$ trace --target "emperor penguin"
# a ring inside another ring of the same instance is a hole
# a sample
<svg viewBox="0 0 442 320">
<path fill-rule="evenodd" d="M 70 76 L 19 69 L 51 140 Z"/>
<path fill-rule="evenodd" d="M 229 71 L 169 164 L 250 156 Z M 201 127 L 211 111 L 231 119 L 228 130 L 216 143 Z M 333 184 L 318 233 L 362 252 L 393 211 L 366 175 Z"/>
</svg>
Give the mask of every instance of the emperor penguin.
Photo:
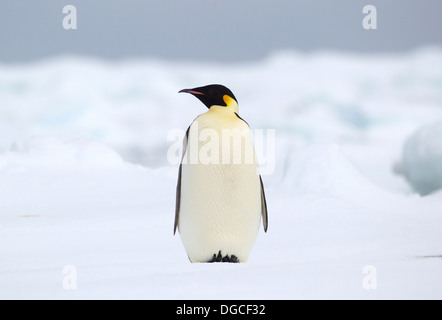
<svg viewBox="0 0 442 320">
<path fill-rule="evenodd" d="M 262 180 L 256 159 L 251 131 L 247 122 L 239 116 L 238 102 L 232 91 L 223 85 L 215 84 L 178 91 L 190 94 L 198 98 L 209 110 L 198 116 L 190 125 L 184 138 L 181 162 L 179 169 L 176 194 L 176 205 L 174 227 L 174 235 L 178 229 L 189 259 L 192 263 L 219 262 L 247 262 L 250 253 L 257 237 L 262 219 L 264 231 L 267 232 L 268 224 L 267 204 Z"/>
</svg>

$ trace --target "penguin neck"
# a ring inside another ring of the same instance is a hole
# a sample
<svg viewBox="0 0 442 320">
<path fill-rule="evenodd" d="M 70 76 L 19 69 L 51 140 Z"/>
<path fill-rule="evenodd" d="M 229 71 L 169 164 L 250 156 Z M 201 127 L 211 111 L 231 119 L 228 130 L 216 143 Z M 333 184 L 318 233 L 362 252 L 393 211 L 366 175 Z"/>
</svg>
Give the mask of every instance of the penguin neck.
<svg viewBox="0 0 442 320">
<path fill-rule="evenodd" d="M 235 100 L 231 99 L 227 105 L 227 106 L 214 105 L 209 108 L 209 111 L 215 111 L 230 112 L 238 114 L 239 113 L 239 109 L 238 104 Z"/>
</svg>

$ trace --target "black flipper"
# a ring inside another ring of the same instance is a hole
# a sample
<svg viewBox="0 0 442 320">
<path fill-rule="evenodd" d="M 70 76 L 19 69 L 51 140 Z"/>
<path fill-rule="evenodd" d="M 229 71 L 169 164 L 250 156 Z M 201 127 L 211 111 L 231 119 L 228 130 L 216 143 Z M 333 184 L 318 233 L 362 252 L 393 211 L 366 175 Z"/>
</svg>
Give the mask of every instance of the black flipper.
<svg viewBox="0 0 442 320">
<path fill-rule="evenodd" d="M 264 231 L 267 232 L 268 226 L 268 216 L 266 198 L 264 188 L 261 176 L 260 176 L 261 194 L 261 202 L 262 210 L 261 214 L 262 214 L 263 223 Z"/>
<path fill-rule="evenodd" d="M 182 164 L 180 164 L 178 175 L 177 185 L 176 192 L 176 206 L 175 211 L 174 230 L 174 235 L 175 235 L 178 224 L 179 218 L 180 205 L 181 195 L 181 180 L 182 168 Z"/>
<path fill-rule="evenodd" d="M 178 178 L 177 182 L 176 195 L 176 205 L 175 212 L 174 231 L 174 236 L 175 234 L 178 226 L 179 220 L 180 204 L 181 200 L 181 184 L 182 168 L 182 164 L 186 151 L 187 148 L 189 131 L 192 124 L 188 127 L 185 136 L 183 140 L 183 149 L 182 154 L 181 163 L 179 167 Z"/>
</svg>

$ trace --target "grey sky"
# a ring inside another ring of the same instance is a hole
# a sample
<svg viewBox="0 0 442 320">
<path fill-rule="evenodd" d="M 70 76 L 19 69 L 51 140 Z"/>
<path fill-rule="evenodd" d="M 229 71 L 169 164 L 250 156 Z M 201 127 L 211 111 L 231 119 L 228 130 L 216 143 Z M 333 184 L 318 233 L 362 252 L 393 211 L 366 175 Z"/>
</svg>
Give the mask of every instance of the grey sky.
<svg viewBox="0 0 442 320">
<path fill-rule="evenodd" d="M 321 49 L 332 49 L 369 52 L 406 50 L 425 45 L 442 45 L 442 1 L 438 0 L 236 0 L 157 0 L 0 0 L 0 62 L 16 62 L 32 60 L 62 54 L 92 55 L 107 58 L 142 57 L 151 56 L 169 59 L 220 61 L 234 61 L 261 58 L 278 49 L 316 50 Z M 363 13 L 362 8 L 368 4 L 376 5 L 378 30 L 367 31 L 362 28 Z M 64 30 L 62 26 L 64 5 L 76 5 L 78 18 L 78 30 Z"/>
</svg>

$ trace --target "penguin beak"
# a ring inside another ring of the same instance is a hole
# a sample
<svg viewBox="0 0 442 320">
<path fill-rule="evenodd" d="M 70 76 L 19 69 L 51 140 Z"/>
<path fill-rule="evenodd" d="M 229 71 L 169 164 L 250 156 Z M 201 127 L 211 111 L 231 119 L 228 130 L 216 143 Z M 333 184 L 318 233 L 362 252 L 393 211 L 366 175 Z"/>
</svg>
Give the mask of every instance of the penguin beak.
<svg viewBox="0 0 442 320">
<path fill-rule="evenodd" d="M 190 89 L 182 89 L 184 90 L 180 90 L 179 93 L 188 93 L 194 95 L 204 95 L 203 93 Z"/>
</svg>

